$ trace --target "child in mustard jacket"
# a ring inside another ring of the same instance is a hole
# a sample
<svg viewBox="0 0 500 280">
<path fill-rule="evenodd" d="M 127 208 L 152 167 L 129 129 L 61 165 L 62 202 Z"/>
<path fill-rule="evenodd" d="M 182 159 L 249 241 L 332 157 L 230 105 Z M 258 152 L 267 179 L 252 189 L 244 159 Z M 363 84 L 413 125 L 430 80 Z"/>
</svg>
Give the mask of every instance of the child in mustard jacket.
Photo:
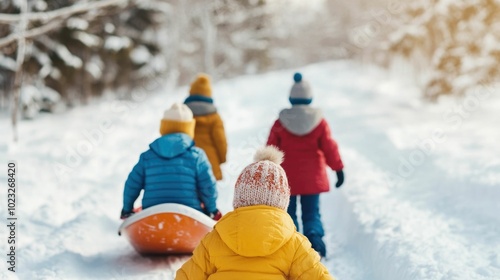
<svg viewBox="0 0 500 280">
<path fill-rule="evenodd" d="M 184 102 L 192 111 L 196 122 L 194 140 L 196 145 L 205 151 L 209 159 L 216 180 L 222 180 L 223 177 L 220 165 L 226 162 L 227 144 L 223 122 L 213 103 L 211 85 L 209 76 L 204 74 L 200 74 L 191 85 L 190 91 L 190 95 Z"/>
<path fill-rule="evenodd" d="M 320 255 L 312 249 L 311 244 L 304 236 L 297 232 L 292 220 L 286 211 L 289 203 L 290 191 L 285 171 L 280 165 L 284 154 L 275 147 L 269 146 L 256 151 L 255 162 L 245 168 L 236 182 L 233 203 L 235 210 L 223 216 L 221 220 L 216 224 L 214 230 L 205 236 L 194 252 L 192 257 L 178 270 L 175 279 L 240 279 L 298 279 L 311 280 L 334 279 L 320 261 Z"/>
</svg>

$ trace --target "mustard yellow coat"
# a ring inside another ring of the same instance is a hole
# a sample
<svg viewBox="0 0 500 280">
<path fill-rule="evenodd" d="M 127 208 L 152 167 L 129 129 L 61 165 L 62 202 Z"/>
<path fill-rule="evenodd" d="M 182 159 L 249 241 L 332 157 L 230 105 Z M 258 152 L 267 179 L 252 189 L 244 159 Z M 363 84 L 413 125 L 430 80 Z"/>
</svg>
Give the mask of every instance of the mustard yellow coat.
<svg viewBox="0 0 500 280">
<path fill-rule="evenodd" d="M 277 208 L 260 205 L 239 208 L 225 215 L 216 225 L 214 230 L 205 236 L 194 252 L 192 257 L 178 270 L 175 279 L 180 280 L 186 279 L 195 280 L 207 279 L 212 280 L 256 280 L 260 279 L 273 280 L 295 279 L 312 280 L 334 279 L 320 261 L 318 253 L 313 250 L 307 238 L 297 232 L 292 220 L 286 212 Z"/>
<path fill-rule="evenodd" d="M 226 162 L 227 146 L 225 132 L 222 120 L 217 112 L 208 115 L 196 116 L 194 117 L 196 121 L 194 140 L 196 145 L 205 151 L 211 164 L 214 175 L 218 181 L 222 179 L 222 172 L 220 166 L 222 163 Z"/>
</svg>

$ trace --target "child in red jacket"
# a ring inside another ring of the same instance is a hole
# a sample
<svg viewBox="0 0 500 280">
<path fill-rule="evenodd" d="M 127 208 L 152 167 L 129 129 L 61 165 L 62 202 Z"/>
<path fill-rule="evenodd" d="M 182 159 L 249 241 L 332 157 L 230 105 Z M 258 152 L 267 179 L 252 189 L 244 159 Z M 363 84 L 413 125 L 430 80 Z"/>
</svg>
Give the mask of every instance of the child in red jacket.
<svg viewBox="0 0 500 280">
<path fill-rule="evenodd" d="M 282 165 L 287 175 L 291 190 L 290 204 L 287 210 L 299 230 L 296 212 L 297 204 L 297 198 L 300 197 L 302 216 L 303 233 L 309 240 L 314 248 L 322 257 L 326 256 L 326 248 L 322 239 L 324 231 L 319 210 L 319 193 L 328 192 L 330 188 L 328 180 L 326 166 L 337 172 L 337 179 L 336 188 L 340 187 L 344 181 L 343 164 L 339 153 L 337 144 L 331 135 L 330 129 L 320 110 L 309 106 L 312 101 L 312 94 L 308 83 L 303 81 L 301 73 L 295 73 L 294 78 L 295 83 L 292 88 L 289 98 L 292 108 L 282 110 L 272 128 L 266 145 L 273 145 L 284 151 L 285 157 Z"/>
</svg>

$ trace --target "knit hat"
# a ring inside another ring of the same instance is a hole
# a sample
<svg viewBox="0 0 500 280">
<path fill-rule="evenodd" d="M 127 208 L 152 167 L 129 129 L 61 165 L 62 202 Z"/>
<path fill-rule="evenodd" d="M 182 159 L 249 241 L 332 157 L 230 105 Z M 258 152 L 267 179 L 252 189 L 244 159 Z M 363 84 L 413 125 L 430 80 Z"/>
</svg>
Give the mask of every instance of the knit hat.
<svg viewBox="0 0 500 280">
<path fill-rule="evenodd" d="M 191 110 L 186 105 L 182 104 L 174 103 L 171 108 L 165 111 L 160 127 L 160 134 L 164 135 L 172 133 L 183 133 L 188 134 L 192 138 L 194 138 L 195 121 L 193 118 L 193 114 Z"/>
<path fill-rule="evenodd" d="M 192 82 L 191 86 L 190 91 L 189 90 L 190 95 L 194 95 L 204 97 L 211 98 L 212 94 L 210 78 L 208 75 L 204 74 L 199 74 L 196 79 Z"/>
<path fill-rule="evenodd" d="M 285 171 L 280 165 L 283 160 L 283 153 L 274 146 L 268 146 L 257 150 L 254 158 L 254 162 L 246 167 L 242 172 L 236 182 L 233 203 L 234 208 L 256 205 L 266 205 L 276 207 L 285 210 L 289 207 L 290 191 Z"/>
<path fill-rule="evenodd" d="M 299 73 L 295 73 L 293 78 L 295 82 L 291 89 L 290 93 L 290 97 L 289 100 L 292 105 L 307 105 L 311 103 L 313 98 L 310 87 L 308 82 L 303 80 L 302 75 Z"/>
</svg>

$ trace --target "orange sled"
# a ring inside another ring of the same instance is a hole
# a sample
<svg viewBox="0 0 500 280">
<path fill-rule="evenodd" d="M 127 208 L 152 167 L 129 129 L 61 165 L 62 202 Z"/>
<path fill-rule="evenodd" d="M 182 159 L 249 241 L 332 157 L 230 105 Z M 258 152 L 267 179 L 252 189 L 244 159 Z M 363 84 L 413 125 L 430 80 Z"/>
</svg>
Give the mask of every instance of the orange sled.
<svg viewBox="0 0 500 280">
<path fill-rule="evenodd" d="M 211 231 L 216 222 L 201 212 L 181 204 L 168 203 L 150 207 L 135 214 L 124 220 L 117 234 L 125 236 L 138 253 L 143 254 L 181 254 L 192 253 L 195 248 L 206 234 Z"/>
</svg>

